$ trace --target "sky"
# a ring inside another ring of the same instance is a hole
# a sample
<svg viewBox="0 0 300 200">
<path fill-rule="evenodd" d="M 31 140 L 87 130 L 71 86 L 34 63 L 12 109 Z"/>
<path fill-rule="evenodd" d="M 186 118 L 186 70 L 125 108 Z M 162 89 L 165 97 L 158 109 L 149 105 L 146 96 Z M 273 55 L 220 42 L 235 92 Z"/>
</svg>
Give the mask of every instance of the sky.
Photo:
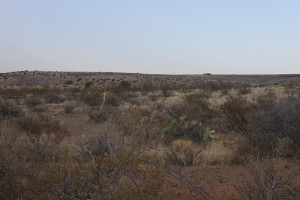
<svg viewBox="0 0 300 200">
<path fill-rule="evenodd" d="M 26 70 L 55 71 L 84 71 L 107 72 L 122 72 L 168 74 L 199 74 L 203 73 L 226 74 L 291 74 L 300 73 L 300 0 L 294 0 L 0 0 L 0 72 L 6 72 Z"/>
</svg>

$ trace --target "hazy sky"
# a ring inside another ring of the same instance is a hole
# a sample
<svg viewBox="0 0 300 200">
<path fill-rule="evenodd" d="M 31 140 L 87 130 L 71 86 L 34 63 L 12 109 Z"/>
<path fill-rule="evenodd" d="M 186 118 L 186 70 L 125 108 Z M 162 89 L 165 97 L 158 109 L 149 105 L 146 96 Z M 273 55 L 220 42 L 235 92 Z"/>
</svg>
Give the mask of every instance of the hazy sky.
<svg viewBox="0 0 300 200">
<path fill-rule="evenodd" d="M 210 72 L 219 74 L 296 73 L 300 73 L 300 0 L 105 0 L 0 0 L 0 72 L 24 70 L 95 71 L 110 71 L 152 73 L 174 73 L 185 74 Z"/>
</svg>

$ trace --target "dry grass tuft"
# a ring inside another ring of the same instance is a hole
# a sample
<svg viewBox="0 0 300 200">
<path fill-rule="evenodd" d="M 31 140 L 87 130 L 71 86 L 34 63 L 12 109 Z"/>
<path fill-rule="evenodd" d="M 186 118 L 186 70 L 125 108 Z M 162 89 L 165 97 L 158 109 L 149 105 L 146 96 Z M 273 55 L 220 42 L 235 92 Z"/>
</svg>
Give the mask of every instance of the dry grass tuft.
<svg viewBox="0 0 300 200">
<path fill-rule="evenodd" d="M 218 165 L 225 164 L 230 164 L 234 154 L 232 150 L 224 146 L 222 142 L 212 142 L 209 146 L 202 151 L 194 162 L 194 164 L 198 164 L 203 163 L 211 165 L 220 164 Z"/>
</svg>

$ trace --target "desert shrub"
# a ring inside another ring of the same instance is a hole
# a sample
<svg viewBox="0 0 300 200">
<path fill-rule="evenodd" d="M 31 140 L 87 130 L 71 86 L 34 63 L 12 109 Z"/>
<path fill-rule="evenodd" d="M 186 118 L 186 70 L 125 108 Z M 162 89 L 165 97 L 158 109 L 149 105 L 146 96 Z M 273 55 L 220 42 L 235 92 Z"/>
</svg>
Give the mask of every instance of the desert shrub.
<svg viewBox="0 0 300 200">
<path fill-rule="evenodd" d="M 42 104 L 42 101 L 40 97 L 37 97 L 33 96 L 29 98 L 26 100 L 26 102 L 27 106 L 32 107 L 34 107 Z"/>
<path fill-rule="evenodd" d="M 210 94 L 203 92 L 200 93 L 192 94 L 186 96 L 183 103 L 180 105 L 182 108 L 184 115 L 199 121 L 201 121 L 203 122 L 208 120 L 211 119 L 216 116 L 216 112 L 212 109 L 210 107 L 208 100 Z"/>
<path fill-rule="evenodd" d="M 118 86 L 123 89 L 126 90 L 128 90 L 131 86 L 130 82 L 126 81 L 125 82 L 124 80 L 120 82 Z"/>
<path fill-rule="evenodd" d="M 194 160 L 201 150 L 202 149 L 191 142 L 193 141 L 181 139 L 177 139 L 172 142 L 170 148 L 170 152 L 167 153 L 167 162 L 172 163 L 170 164 L 184 165 L 184 166 L 192 164 Z"/>
<path fill-rule="evenodd" d="M 172 142 L 173 140 L 180 139 L 190 140 L 195 142 L 198 143 L 202 142 L 206 142 L 212 139 L 213 139 L 213 135 L 212 135 L 214 131 L 209 130 L 209 129 L 202 126 L 202 124 L 197 121 L 188 119 L 187 117 L 181 117 L 178 121 L 175 119 L 171 120 L 168 125 L 167 129 L 165 133 L 164 141 L 168 143 Z"/>
<path fill-rule="evenodd" d="M 212 165 L 217 164 L 221 165 L 226 164 L 230 164 L 234 155 L 233 151 L 230 149 L 226 147 L 220 142 L 213 142 L 207 146 L 199 155 L 199 156 L 195 161 L 194 163 L 197 164 L 202 163 Z"/>
<path fill-rule="evenodd" d="M 20 110 L 17 106 L 16 106 L 6 101 L 0 101 L 0 118 L 12 117 L 16 117 L 22 114 L 21 108 Z"/>
<path fill-rule="evenodd" d="M 108 119 L 108 115 L 106 113 L 102 112 L 91 112 L 88 114 L 90 121 L 96 122 L 94 123 L 99 123 L 104 122 Z"/>
<path fill-rule="evenodd" d="M 66 112 L 68 114 L 74 113 L 73 112 L 76 106 L 73 104 L 69 104 L 71 103 L 67 104 L 64 106 L 65 113 Z"/>
<path fill-rule="evenodd" d="M 300 194 L 299 189 L 292 185 L 292 178 L 294 175 L 289 172 L 290 167 L 287 163 L 282 160 L 278 159 L 269 159 L 265 160 L 256 160 L 248 162 L 245 167 L 248 172 L 248 176 L 245 176 L 245 183 L 237 186 L 236 187 L 240 192 L 244 199 L 259 199 L 257 200 L 272 199 L 276 200 L 285 199 L 300 199 Z"/>
<path fill-rule="evenodd" d="M 263 132 L 267 135 L 269 135 L 276 140 L 279 138 L 284 139 L 284 138 L 290 140 L 291 145 L 294 150 L 300 150 L 300 126 L 299 122 L 300 118 L 300 103 L 299 98 L 291 98 L 279 103 L 270 110 L 264 111 L 259 117 L 259 123 L 262 128 Z M 277 143 L 272 139 L 273 144 Z"/>
<path fill-rule="evenodd" d="M 46 162 L 54 162 L 58 160 L 60 156 L 60 152 L 59 145 L 62 141 L 68 134 L 68 130 L 57 121 L 54 121 L 47 117 L 42 115 L 35 115 L 33 116 L 25 116 L 18 120 L 19 128 L 25 132 L 25 135 L 18 138 L 17 153 L 19 157 L 29 162 L 37 163 Z"/>
<path fill-rule="evenodd" d="M 210 82 L 206 82 L 200 85 L 200 88 L 207 92 L 220 91 L 221 91 L 223 95 L 226 95 L 230 92 L 228 91 L 234 87 L 234 84 L 229 82 L 215 81 L 208 81 Z"/>
<path fill-rule="evenodd" d="M 289 157 L 293 155 L 293 151 L 294 153 L 292 146 L 293 148 L 293 141 L 288 137 L 284 137 L 280 138 L 277 138 L 277 142 L 275 147 L 274 152 L 277 156 Z"/>
<path fill-rule="evenodd" d="M 158 199 L 162 198 L 163 187 L 165 182 L 165 178 L 164 173 L 152 167 L 142 168 L 135 168 L 134 175 L 131 173 L 126 172 L 126 179 L 121 182 L 125 184 L 124 193 L 121 199 Z"/>
<path fill-rule="evenodd" d="M 97 157 L 102 157 L 107 156 L 109 157 L 115 154 L 119 147 L 111 142 L 105 135 L 102 135 L 98 134 L 100 135 L 95 135 L 87 136 L 83 135 L 80 140 L 76 142 L 76 148 L 80 153 L 82 155 L 85 157 L 94 161 Z"/>
<path fill-rule="evenodd" d="M 115 107 L 119 106 L 119 105 L 121 102 L 120 98 L 116 97 L 117 96 L 113 94 L 109 94 L 105 96 L 107 97 L 106 98 L 105 105 L 113 106 Z"/>
<path fill-rule="evenodd" d="M 114 122 L 119 132 L 131 138 L 140 145 L 145 144 L 145 145 L 149 142 L 155 142 L 162 139 L 164 129 L 166 126 L 168 118 L 165 114 L 161 112 L 155 111 L 151 108 L 145 108 L 131 107 L 127 113 L 123 113 L 116 118 Z"/>
<path fill-rule="evenodd" d="M 34 138 L 38 138 L 44 134 L 49 135 L 53 134 L 57 142 L 60 142 L 64 137 L 68 135 L 68 130 L 57 121 L 53 121 L 48 117 L 44 115 L 38 114 L 40 115 L 28 116 L 24 116 L 17 120 L 18 125 L 20 129 L 21 130 L 25 132 L 28 136 Z"/>
<path fill-rule="evenodd" d="M 64 84 L 68 85 L 72 85 L 73 84 L 73 80 L 68 80 L 64 82 L 66 83 Z"/>
<path fill-rule="evenodd" d="M 158 97 L 158 96 L 154 94 L 150 94 L 149 96 L 148 94 L 149 99 L 153 102 L 157 101 Z"/>
<path fill-rule="evenodd" d="M 143 92 L 150 92 L 155 90 L 158 89 L 153 83 L 152 81 L 148 80 L 144 82 L 141 89 L 142 89 Z"/>
<path fill-rule="evenodd" d="M 227 101 L 220 106 L 220 107 L 224 114 L 227 121 L 227 127 L 230 131 L 231 130 L 245 134 L 249 129 L 251 119 L 250 118 L 251 113 L 253 113 L 258 108 L 253 104 L 252 104 L 242 97 L 230 97 Z"/>
<path fill-rule="evenodd" d="M 21 89 L 9 88 L 1 88 L 0 90 L 0 94 L 3 98 L 8 99 L 19 99 L 24 98 L 26 97 L 26 93 L 25 91 Z"/>
<path fill-rule="evenodd" d="M 300 117 L 300 104 L 298 98 L 291 98 L 278 103 L 272 102 L 273 103 L 268 102 L 263 104 L 260 101 L 258 104 L 254 105 L 242 99 L 230 99 L 221 106 L 222 109 L 226 117 L 228 128 L 244 135 L 249 143 L 255 151 L 260 152 L 261 155 L 272 154 L 281 154 L 278 152 L 281 140 L 288 139 L 291 146 L 294 151 L 298 151 L 300 146 L 300 136 L 299 138 L 300 127 L 299 123 Z M 273 105 L 272 109 L 269 105 Z"/>
<path fill-rule="evenodd" d="M 92 81 L 87 82 L 85 84 L 85 88 L 88 89 L 92 88 L 94 86 L 94 82 Z"/>
<path fill-rule="evenodd" d="M 38 113 L 42 113 L 46 111 L 47 110 L 45 106 L 43 105 L 39 105 L 41 106 L 36 106 L 31 110 L 34 112 Z"/>
<path fill-rule="evenodd" d="M 88 105 L 91 106 L 96 106 L 100 105 L 103 101 L 103 97 L 102 93 L 101 93 L 97 91 L 91 91 L 90 93 L 86 94 L 83 98 L 84 102 Z"/>
<path fill-rule="evenodd" d="M 161 84 L 160 87 L 160 88 L 162 91 L 164 97 L 170 97 L 172 93 L 171 92 L 169 85 L 165 84 Z"/>
<path fill-rule="evenodd" d="M 238 85 L 235 89 L 238 91 L 238 95 L 245 95 L 250 93 L 251 91 L 251 85 L 247 84 L 242 84 Z"/>
<path fill-rule="evenodd" d="M 290 83 L 287 83 L 283 85 L 284 87 L 285 94 L 286 94 L 290 97 L 295 97 L 298 93 L 299 95 L 299 86 L 298 84 L 293 82 L 288 82 Z"/>
<path fill-rule="evenodd" d="M 112 88 L 112 92 L 116 94 L 125 93 L 123 92 L 128 92 L 131 88 L 131 83 L 127 81 L 123 80 L 118 84 L 118 85 Z"/>
<path fill-rule="evenodd" d="M 7 126 L 7 124 L 2 121 L 0 125 L 0 199 L 17 199 L 23 191 L 22 192 L 23 189 L 20 183 L 20 178 L 19 180 L 21 170 L 20 169 L 20 164 L 14 150 L 15 144 L 15 142 L 17 134 L 13 134 L 6 129 L 2 128 Z"/>
<path fill-rule="evenodd" d="M 65 98 L 62 96 L 58 94 L 52 93 L 52 92 L 44 95 L 44 97 L 46 102 L 49 103 L 61 103 L 65 101 Z"/>
<path fill-rule="evenodd" d="M 277 98 L 273 89 L 266 89 L 264 94 L 261 95 L 256 98 L 256 103 L 260 110 L 267 110 L 271 109 L 275 106 Z"/>
</svg>

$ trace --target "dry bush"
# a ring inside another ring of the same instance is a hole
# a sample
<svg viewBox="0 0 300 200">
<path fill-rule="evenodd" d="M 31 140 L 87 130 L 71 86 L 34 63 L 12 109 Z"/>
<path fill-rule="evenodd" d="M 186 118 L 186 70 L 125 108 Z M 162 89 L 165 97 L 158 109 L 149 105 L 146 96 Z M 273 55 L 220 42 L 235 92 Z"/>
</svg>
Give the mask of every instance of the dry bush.
<svg viewBox="0 0 300 200">
<path fill-rule="evenodd" d="M 293 175 L 289 165 L 281 159 L 268 159 L 263 161 L 257 160 L 251 161 L 245 165 L 245 167 L 249 173 L 245 178 L 245 183 L 236 187 L 240 192 L 244 199 L 270 200 L 293 199 L 300 199 L 300 190 L 291 184 Z"/>
<path fill-rule="evenodd" d="M 158 87 L 154 85 L 152 81 L 150 80 L 148 80 L 144 82 L 142 86 L 141 91 L 145 93 L 151 92 L 159 89 L 158 88 Z"/>
<path fill-rule="evenodd" d="M 251 127 L 251 114 L 257 110 L 257 107 L 246 100 L 245 98 L 241 97 L 229 97 L 226 102 L 221 105 L 220 107 L 224 114 L 227 122 L 227 128 L 230 130 L 242 133 L 242 134 L 246 134 Z"/>
<path fill-rule="evenodd" d="M 110 199 L 138 199 L 157 198 L 164 180 L 160 172 L 143 164 L 142 159 L 141 161 L 143 150 L 138 147 L 139 146 L 125 145 L 124 137 L 118 133 L 114 134 L 110 131 L 106 134 L 99 134 L 91 136 L 85 136 L 81 137 L 76 144 L 75 147 L 84 159 L 84 160 L 79 163 L 86 163 L 85 166 L 78 167 L 76 168 L 83 171 L 88 171 L 88 174 L 83 177 L 87 180 L 89 184 L 84 186 L 84 191 L 81 193 L 91 198 Z"/>
<path fill-rule="evenodd" d="M 43 105 L 39 106 L 37 106 L 32 109 L 33 112 L 38 113 L 43 113 L 47 111 L 47 107 Z"/>
<path fill-rule="evenodd" d="M 59 151 L 58 146 L 62 141 L 68 134 L 68 130 L 57 121 L 54 121 L 47 117 L 43 115 L 36 115 L 34 116 L 25 116 L 19 119 L 18 123 L 20 130 L 24 131 L 26 134 L 18 138 L 18 154 L 25 159 L 34 161 L 38 162 L 49 161 L 57 160 L 59 156 Z"/>
<path fill-rule="evenodd" d="M 31 97 L 26 100 L 26 105 L 29 107 L 34 107 L 42 104 L 43 103 L 41 98 L 39 97 L 31 96 L 33 97 Z"/>
<path fill-rule="evenodd" d="M 169 97 L 173 94 L 172 93 L 170 86 L 167 84 L 162 84 L 161 83 L 160 88 L 164 97 Z"/>
<path fill-rule="evenodd" d="M 237 91 L 239 96 L 244 95 L 251 93 L 251 85 L 249 84 L 240 84 L 235 87 L 235 88 Z"/>
<path fill-rule="evenodd" d="M 15 184 L 14 175 L 15 177 L 14 160 L 14 156 L 13 156 L 11 151 L 9 151 L 9 145 L 5 137 L 7 133 L 6 133 L 2 127 L 4 125 L 2 122 L 1 127 L 2 131 L 1 129 L 0 140 L 0 199 L 12 199 L 14 198 L 12 190 L 14 190 Z"/>
<path fill-rule="evenodd" d="M 131 83 L 127 81 L 123 80 L 122 80 L 118 85 L 112 88 L 112 92 L 115 94 L 120 95 L 123 93 L 125 93 L 129 91 L 130 89 L 131 91 Z"/>
<path fill-rule="evenodd" d="M 89 81 L 85 83 L 85 89 L 89 89 L 93 87 L 94 86 L 94 82 L 93 81 Z"/>
<path fill-rule="evenodd" d="M 230 149 L 224 146 L 222 142 L 212 142 L 212 143 L 202 150 L 202 151 L 199 155 L 199 157 L 195 160 L 194 164 L 198 164 L 202 163 L 212 165 L 218 164 L 219 165 L 230 164 L 233 158 L 234 154 L 234 152 Z"/>
<path fill-rule="evenodd" d="M 184 101 L 180 106 L 183 111 L 183 116 L 187 116 L 191 118 L 199 121 L 204 122 L 207 120 L 212 119 L 214 116 L 215 118 L 216 112 L 212 109 L 211 109 L 209 101 L 208 103 L 208 98 L 209 98 L 211 94 L 205 92 L 204 92 L 193 94 L 191 94 L 186 96 Z"/>
<path fill-rule="evenodd" d="M 162 137 L 163 133 L 163 129 L 164 129 L 167 123 L 168 119 L 163 112 L 153 111 L 153 108 L 145 108 L 131 107 L 127 112 L 120 115 L 116 119 L 115 124 L 119 131 L 123 134 L 128 136 L 132 139 L 140 143 L 140 145 L 155 142 Z"/>
<path fill-rule="evenodd" d="M 101 89 L 92 89 L 87 92 L 81 92 L 83 91 L 78 92 L 72 94 L 74 95 L 79 95 L 86 105 L 94 107 L 98 106 L 103 104 L 103 102 L 108 106 L 115 106 L 115 107 L 119 106 L 121 99 L 120 101 L 120 97 L 116 96 L 117 95 L 111 93 L 108 91 L 104 91 Z M 105 103 L 104 100 L 104 95 L 105 97 Z"/>
<path fill-rule="evenodd" d="M 75 108 L 76 108 L 76 105 L 71 103 L 69 103 L 64 106 L 65 113 L 69 114 L 73 113 Z"/>
<path fill-rule="evenodd" d="M 284 89 L 286 94 L 290 97 L 294 97 L 298 95 L 299 95 L 299 85 L 297 83 L 289 82 L 291 83 L 284 84 Z"/>
<path fill-rule="evenodd" d="M 278 100 L 273 89 L 266 89 L 264 93 L 264 94 L 260 95 L 256 98 L 256 102 L 257 106 L 261 109 L 259 110 L 268 110 L 273 108 L 277 101 Z"/>
<path fill-rule="evenodd" d="M 125 187 L 123 196 L 120 199 L 159 199 L 163 198 L 161 194 L 165 180 L 164 181 L 165 176 L 166 175 L 162 172 L 153 167 L 148 167 L 144 166 L 144 167 L 137 168 L 134 172 L 131 171 L 125 172 L 126 176 L 121 182 Z"/>
<path fill-rule="evenodd" d="M 68 135 L 68 132 L 66 128 L 57 121 L 52 120 L 48 117 L 44 115 L 38 114 L 40 115 L 26 116 L 25 116 L 17 120 L 18 125 L 20 129 L 21 130 L 25 132 L 29 137 L 39 137 L 43 135 L 44 134 L 52 134 L 54 135 L 57 142 L 59 143 L 64 137 Z"/>
<path fill-rule="evenodd" d="M 178 139 L 179 140 L 174 140 L 171 144 L 170 148 L 170 152 L 167 152 L 167 162 L 172 164 L 183 165 L 185 166 L 190 165 L 192 164 L 194 160 L 200 152 L 202 149 L 191 141 L 190 140 Z"/>
<path fill-rule="evenodd" d="M 92 111 L 88 113 L 88 118 L 89 116 L 90 121 L 97 123 L 102 123 L 106 121 L 111 117 L 113 117 L 120 113 L 119 112 L 118 108 L 112 106 L 106 105 L 105 105 L 101 107 L 94 107 Z"/>
<path fill-rule="evenodd" d="M 103 98 L 102 93 L 99 92 L 94 90 L 94 91 L 89 92 L 88 94 L 83 97 L 84 102 L 88 105 L 91 106 L 97 106 L 101 104 L 103 100 Z"/>
<path fill-rule="evenodd" d="M 15 117 L 20 116 L 22 114 L 22 110 L 16 106 L 12 104 L 7 101 L 0 101 L 0 118 L 4 118 Z"/>
<path fill-rule="evenodd" d="M 221 91 L 223 95 L 227 95 L 229 92 L 234 86 L 234 84 L 229 82 L 215 81 L 208 81 L 210 82 L 206 82 L 200 85 L 200 88 L 209 93 L 213 92 L 214 91 Z"/>
<path fill-rule="evenodd" d="M 26 92 L 23 88 L 21 89 L 17 88 L 19 89 L 13 88 L 0 88 L 0 94 L 3 98 L 8 99 L 22 99 L 26 97 Z"/>
<path fill-rule="evenodd" d="M 261 127 L 265 134 L 270 136 L 269 141 L 272 139 L 273 144 L 276 144 L 278 138 L 280 139 L 287 138 L 291 141 L 291 145 L 294 150 L 300 150 L 300 122 L 299 124 L 300 118 L 300 103 L 299 98 L 291 98 L 277 104 L 271 109 L 264 112 L 259 118 L 259 122 Z"/>
<path fill-rule="evenodd" d="M 166 161 L 167 159 L 168 153 L 167 153 L 165 148 L 149 148 L 144 150 L 141 155 L 141 159 L 145 161 L 154 165 L 162 165 L 162 166 L 166 165 Z"/>
<path fill-rule="evenodd" d="M 118 107 L 121 102 L 121 99 L 115 95 L 110 93 L 106 95 L 106 98 L 105 105 L 111 106 Z"/>
<path fill-rule="evenodd" d="M 73 80 L 69 80 L 65 81 L 65 84 L 68 85 L 73 85 L 74 81 L 73 83 Z"/>
<path fill-rule="evenodd" d="M 227 121 L 227 126 L 229 129 L 241 134 L 245 137 L 255 152 L 260 152 L 261 156 L 272 155 L 291 156 L 293 151 L 296 153 L 300 150 L 300 127 L 299 123 L 300 117 L 300 104 L 299 98 L 282 99 L 281 101 L 277 102 L 273 100 L 258 101 L 257 104 L 250 103 L 242 98 L 231 98 L 221 106 Z"/>
<path fill-rule="evenodd" d="M 45 93 L 44 98 L 47 103 L 61 103 L 65 101 L 65 97 L 64 97 L 61 95 L 54 93 L 51 92 L 46 94 Z"/>
</svg>

